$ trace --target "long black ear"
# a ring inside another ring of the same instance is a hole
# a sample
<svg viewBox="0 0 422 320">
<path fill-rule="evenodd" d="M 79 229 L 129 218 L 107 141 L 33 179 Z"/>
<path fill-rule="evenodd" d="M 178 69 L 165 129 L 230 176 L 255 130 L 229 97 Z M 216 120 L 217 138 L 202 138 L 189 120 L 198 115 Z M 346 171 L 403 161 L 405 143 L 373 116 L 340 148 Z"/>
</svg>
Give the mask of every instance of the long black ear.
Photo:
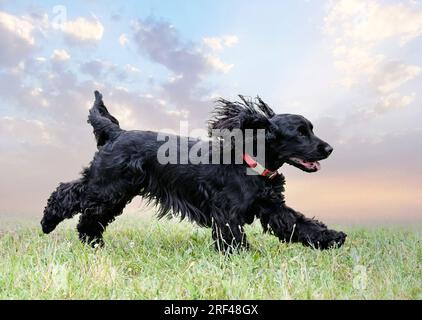
<svg viewBox="0 0 422 320">
<path fill-rule="evenodd" d="M 273 118 L 271 117 L 275 116 L 275 112 L 258 96 L 257 95 L 256 99 L 258 103 L 256 103 L 256 104 L 261 111 L 269 118 Z"/>
<path fill-rule="evenodd" d="M 208 122 L 208 133 L 210 137 L 213 129 L 225 130 L 242 129 L 240 130 L 251 129 L 267 129 L 270 124 L 269 119 L 275 115 L 274 111 L 264 102 L 258 96 L 255 100 L 239 95 L 240 101 L 229 101 L 221 98 L 216 101 L 217 105 L 213 112 L 213 117 Z"/>
</svg>

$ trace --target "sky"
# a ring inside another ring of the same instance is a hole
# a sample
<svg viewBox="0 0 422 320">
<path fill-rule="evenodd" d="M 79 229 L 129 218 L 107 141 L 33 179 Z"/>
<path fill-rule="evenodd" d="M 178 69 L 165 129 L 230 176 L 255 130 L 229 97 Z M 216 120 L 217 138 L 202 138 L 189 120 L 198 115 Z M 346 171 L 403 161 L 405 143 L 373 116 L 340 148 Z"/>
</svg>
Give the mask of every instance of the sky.
<svg viewBox="0 0 422 320">
<path fill-rule="evenodd" d="M 341 0 L 337 1 L 310 0 L 270 1 L 124 1 L 16 1 L 0 0 L 0 216 L 41 217 L 47 198 L 59 182 L 74 180 L 93 157 L 96 147 L 91 128 L 86 121 L 95 88 L 100 90 L 111 113 L 119 119 L 123 128 L 147 130 L 179 129 L 180 121 L 188 121 L 191 129 L 204 128 L 216 98 L 236 99 L 237 95 L 259 96 L 277 112 L 302 114 L 313 122 L 316 134 L 334 146 L 332 157 L 322 162 L 322 170 L 310 175 L 286 165 L 284 172 L 287 181 L 286 196 L 288 205 L 308 215 L 329 221 L 353 223 L 412 223 L 422 221 L 422 1 Z M 141 199 L 126 209 L 132 213 L 142 215 Z"/>
</svg>

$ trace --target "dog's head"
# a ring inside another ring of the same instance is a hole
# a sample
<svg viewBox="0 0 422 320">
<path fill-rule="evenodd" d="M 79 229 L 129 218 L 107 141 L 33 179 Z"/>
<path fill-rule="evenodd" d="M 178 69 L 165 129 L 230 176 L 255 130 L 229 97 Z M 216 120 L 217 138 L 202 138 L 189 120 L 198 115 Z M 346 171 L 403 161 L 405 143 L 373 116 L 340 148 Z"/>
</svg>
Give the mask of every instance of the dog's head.
<svg viewBox="0 0 422 320">
<path fill-rule="evenodd" d="M 306 172 L 314 172 L 320 170 L 320 165 L 318 161 L 325 159 L 332 153 L 333 149 L 330 145 L 316 136 L 313 131 L 313 126 L 311 122 L 302 116 L 289 114 L 279 114 L 269 119 L 270 124 L 270 130 L 274 133 L 275 137 L 271 138 L 271 142 L 268 146 L 276 152 L 278 151 L 282 161 L 292 165 Z"/>
<path fill-rule="evenodd" d="M 222 99 L 218 100 L 218 105 L 214 112 L 214 116 L 209 122 L 209 134 L 214 129 L 224 129 L 228 130 L 239 129 L 243 130 L 248 129 L 265 129 L 266 149 L 266 156 L 271 158 L 267 160 L 277 166 L 281 166 L 284 162 L 292 165 L 306 172 L 314 172 L 320 170 L 320 165 L 318 161 L 325 159 L 332 153 L 333 149 L 330 145 L 316 136 L 313 131 L 313 126 L 311 122 L 302 116 L 291 114 L 277 114 L 264 102 L 258 96 L 255 101 L 249 100 L 240 95 L 241 101 L 232 102 Z"/>
</svg>

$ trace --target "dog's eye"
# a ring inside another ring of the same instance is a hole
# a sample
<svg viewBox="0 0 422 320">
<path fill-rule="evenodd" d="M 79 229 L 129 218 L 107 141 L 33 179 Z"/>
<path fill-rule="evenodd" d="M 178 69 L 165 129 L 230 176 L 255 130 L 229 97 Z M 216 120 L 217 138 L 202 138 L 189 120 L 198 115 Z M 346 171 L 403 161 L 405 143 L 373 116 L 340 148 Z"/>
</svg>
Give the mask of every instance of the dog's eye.
<svg viewBox="0 0 422 320">
<path fill-rule="evenodd" d="M 308 136 L 309 134 L 307 128 L 304 126 L 300 126 L 298 129 L 298 135 L 301 136 Z"/>
</svg>

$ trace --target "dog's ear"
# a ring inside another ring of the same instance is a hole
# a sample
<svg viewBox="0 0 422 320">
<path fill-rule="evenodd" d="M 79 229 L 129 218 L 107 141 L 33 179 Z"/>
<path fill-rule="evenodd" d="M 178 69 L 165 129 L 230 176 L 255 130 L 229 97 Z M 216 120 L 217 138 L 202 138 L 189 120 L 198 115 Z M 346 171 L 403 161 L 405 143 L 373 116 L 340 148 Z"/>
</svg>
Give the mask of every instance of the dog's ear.
<svg viewBox="0 0 422 320">
<path fill-rule="evenodd" d="M 272 118 L 275 114 L 273 110 L 264 102 L 258 97 L 254 100 L 246 98 L 239 94 L 241 101 L 229 101 L 221 98 L 216 101 L 217 105 L 213 113 L 213 118 L 208 121 L 208 132 L 210 137 L 212 134 L 212 130 L 218 129 L 219 130 L 228 130 L 239 129 L 243 130 L 248 129 L 264 129 L 269 130 L 271 126 L 270 118 Z"/>
<path fill-rule="evenodd" d="M 271 117 L 275 116 L 275 112 L 258 96 L 256 97 L 257 103 L 255 103 L 258 107 L 267 117 L 268 118 L 273 118 Z M 243 96 L 241 96 L 241 97 L 243 101 Z"/>
</svg>

